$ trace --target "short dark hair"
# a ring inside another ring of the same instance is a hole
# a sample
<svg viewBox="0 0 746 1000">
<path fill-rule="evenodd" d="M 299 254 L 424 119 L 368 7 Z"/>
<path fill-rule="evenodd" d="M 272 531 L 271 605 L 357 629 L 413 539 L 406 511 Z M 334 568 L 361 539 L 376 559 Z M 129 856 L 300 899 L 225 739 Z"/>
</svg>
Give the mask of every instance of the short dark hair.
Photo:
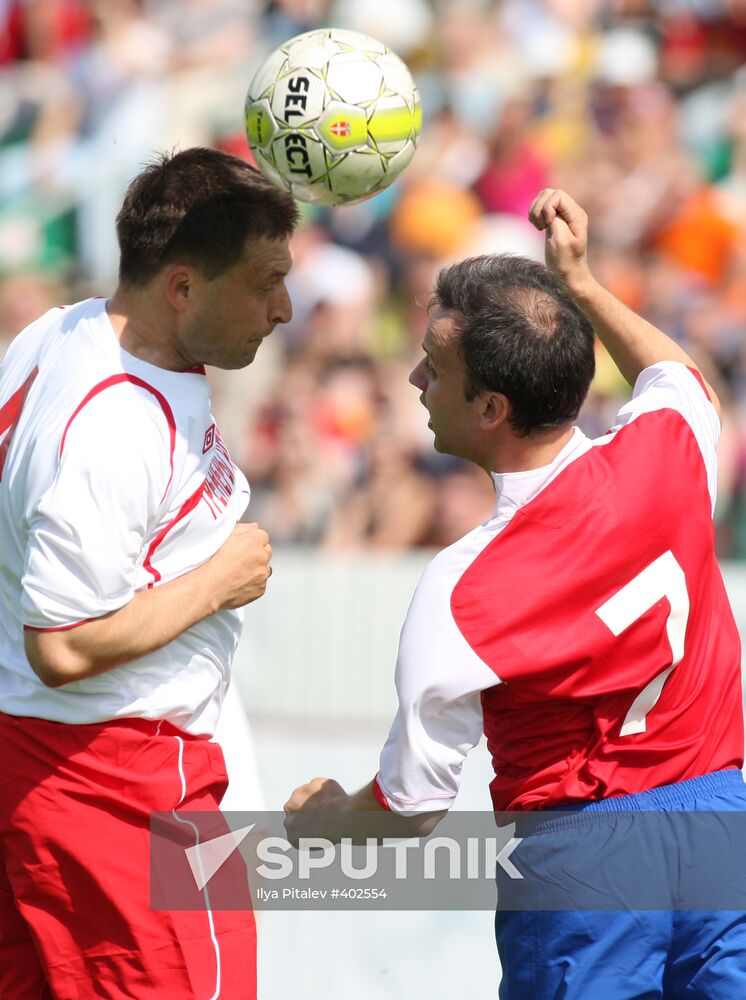
<svg viewBox="0 0 746 1000">
<path fill-rule="evenodd" d="M 511 255 L 486 255 L 461 261 L 440 271 L 431 304 L 458 314 L 459 348 L 467 373 L 465 396 L 469 400 L 485 389 L 504 393 L 511 405 L 509 423 L 520 436 L 527 437 L 552 427 L 568 425 L 576 419 L 595 372 L 595 339 L 592 325 L 573 301 L 563 281 L 544 266 L 525 258 Z"/>
<path fill-rule="evenodd" d="M 173 154 L 159 154 L 130 184 L 116 222 L 120 253 L 119 281 L 132 285 L 145 285 L 167 264 L 179 261 L 195 266 L 210 280 L 219 276 L 239 260 L 249 238 L 279 239 L 292 233 L 298 221 L 298 210 L 290 195 L 275 187 L 254 168 L 239 158 L 214 149 L 195 147 Z"/>
</svg>

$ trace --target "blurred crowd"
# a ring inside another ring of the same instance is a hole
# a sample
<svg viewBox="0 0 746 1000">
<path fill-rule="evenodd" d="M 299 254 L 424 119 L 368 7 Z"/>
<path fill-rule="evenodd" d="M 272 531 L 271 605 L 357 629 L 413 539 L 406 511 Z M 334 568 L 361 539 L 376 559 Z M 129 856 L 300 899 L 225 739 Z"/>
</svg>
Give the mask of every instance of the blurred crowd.
<svg viewBox="0 0 746 1000">
<path fill-rule="evenodd" d="M 290 283 L 296 315 L 264 344 L 256 364 L 243 373 L 213 372 L 216 414 L 233 455 L 253 483 L 250 516 L 270 530 L 273 542 L 339 549 L 396 549 L 447 544 L 488 515 L 494 498 L 485 474 L 433 451 L 425 413 L 406 377 L 419 356 L 433 276 L 449 260 L 484 252 L 515 252 L 542 259 L 542 239 L 525 221 L 529 203 L 543 186 L 564 186 L 590 212 L 593 270 L 621 299 L 671 334 L 695 356 L 724 403 L 717 530 L 721 556 L 746 557 L 746 0 L 94 0 L 0 0 L 0 347 L 46 307 L 114 289 L 117 258 L 113 221 L 126 184 L 153 151 L 206 143 L 250 158 L 242 121 L 243 97 L 254 72 L 275 45 L 304 30 L 330 25 L 365 31 L 388 43 L 408 63 L 419 86 L 424 110 L 424 131 L 412 165 L 391 189 L 362 204 L 324 210 L 305 208 Z M 591 436 L 605 432 L 630 391 L 600 348 L 597 377 L 579 423 Z"/>
</svg>

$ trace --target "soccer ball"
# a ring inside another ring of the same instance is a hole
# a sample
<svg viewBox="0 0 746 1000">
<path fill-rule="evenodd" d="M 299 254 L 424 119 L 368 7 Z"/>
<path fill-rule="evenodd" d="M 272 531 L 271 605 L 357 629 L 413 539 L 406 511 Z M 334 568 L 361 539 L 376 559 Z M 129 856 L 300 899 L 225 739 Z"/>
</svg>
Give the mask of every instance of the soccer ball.
<svg viewBox="0 0 746 1000">
<path fill-rule="evenodd" d="M 296 199 L 321 205 L 336 205 L 366 198 L 387 187 L 412 159 L 421 126 L 421 110 L 417 89 L 405 64 L 381 42 L 361 33 L 340 29 L 322 29 L 301 34 L 284 43 L 271 54 L 252 79 L 246 100 L 245 117 L 247 135 L 258 166 L 273 183 L 291 193 Z"/>
</svg>

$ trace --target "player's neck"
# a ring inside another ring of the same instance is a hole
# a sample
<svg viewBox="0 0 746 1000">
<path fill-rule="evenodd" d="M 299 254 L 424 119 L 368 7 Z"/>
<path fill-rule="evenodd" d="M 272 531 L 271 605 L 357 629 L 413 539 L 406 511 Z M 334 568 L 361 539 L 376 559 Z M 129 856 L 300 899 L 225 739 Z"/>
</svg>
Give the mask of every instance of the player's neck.
<svg viewBox="0 0 746 1000">
<path fill-rule="evenodd" d="M 193 363 L 181 356 L 174 345 L 175 338 L 171 329 L 171 316 L 162 314 L 158 300 L 148 294 L 148 289 L 123 289 L 120 285 L 106 306 L 109 320 L 123 350 L 148 363 L 167 370 L 180 371 L 192 367 Z"/>
<path fill-rule="evenodd" d="M 573 426 L 554 428 L 534 438 L 521 438 L 511 432 L 502 436 L 491 457 L 491 471 L 499 473 L 509 473 L 529 471 L 549 465 L 569 442 L 573 434 Z"/>
</svg>

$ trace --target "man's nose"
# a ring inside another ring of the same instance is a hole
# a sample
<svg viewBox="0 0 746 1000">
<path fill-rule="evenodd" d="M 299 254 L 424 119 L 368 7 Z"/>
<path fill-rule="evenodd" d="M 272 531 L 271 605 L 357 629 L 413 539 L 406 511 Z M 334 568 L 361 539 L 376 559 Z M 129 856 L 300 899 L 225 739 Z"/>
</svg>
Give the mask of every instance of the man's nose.
<svg viewBox="0 0 746 1000">
<path fill-rule="evenodd" d="M 426 390 L 426 382 L 424 376 L 424 361 L 420 361 L 411 372 L 409 376 L 409 383 L 421 391 Z"/>
<path fill-rule="evenodd" d="M 293 312 L 292 303 L 287 288 L 283 282 L 281 286 L 273 297 L 271 303 L 269 320 L 274 324 L 281 323 L 288 323 L 292 318 Z"/>
</svg>

